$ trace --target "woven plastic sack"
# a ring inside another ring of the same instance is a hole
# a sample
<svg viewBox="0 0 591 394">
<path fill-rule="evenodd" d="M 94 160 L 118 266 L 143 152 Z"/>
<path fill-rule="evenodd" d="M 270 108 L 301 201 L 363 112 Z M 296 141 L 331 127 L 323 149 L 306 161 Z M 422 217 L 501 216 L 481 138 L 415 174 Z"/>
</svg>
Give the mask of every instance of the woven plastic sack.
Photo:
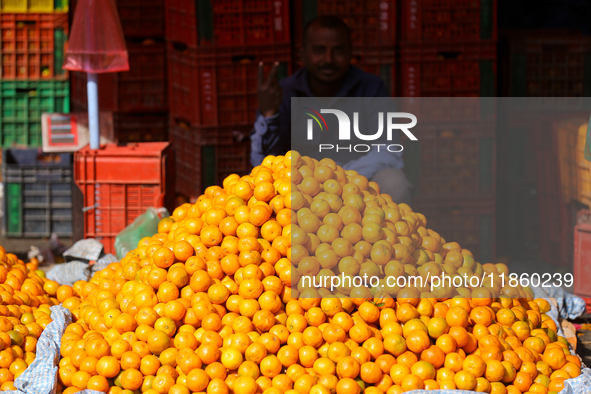
<svg viewBox="0 0 591 394">
<path fill-rule="evenodd" d="M 559 320 L 559 316 L 572 319 L 581 315 L 585 310 L 585 304 L 584 300 L 565 291 L 561 288 L 556 287 L 546 288 L 532 288 L 536 298 L 543 298 L 548 299 L 552 309 L 547 314 L 557 323 L 558 335 L 565 336 L 560 324 L 558 324 Z M 565 388 L 558 394 L 591 394 L 591 369 L 582 364 L 581 375 L 575 378 L 569 379 L 564 382 Z M 576 355 L 572 348 L 570 350 L 571 354 Z"/>
<path fill-rule="evenodd" d="M 56 282 L 62 285 L 66 285 L 73 286 L 78 280 L 89 281 L 95 273 L 105 268 L 110 264 L 119 260 L 113 254 L 106 254 L 96 261 L 96 263 L 90 264 L 85 261 L 74 261 L 57 265 L 47 272 L 47 278 Z"/>
<path fill-rule="evenodd" d="M 98 261 L 104 253 L 104 247 L 100 241 L 91 238 L 78 241 L 63 253 L 63 256 L 66 261 L 83 261 L 90 264 L 90 261 Z"/>
<path fill-rule="evenodd" d="M 92 277 L 98 272 L 108 267 L 108 265 L 112 263 L 117 262 L 120 260 L 115 255 L 111 254 L 107 254 L 102 257 L 94 264 L 90 265 L 91 271 L 91 277 Z"/>
<path fill-rule="evenodd" d="M 87 281 L 90 279 L 91 271 L 91 267 L 88 263 L 79 261 L 65 263 L 56 265 L 46 273 L 47 278 L 60 284 L 61 285 L 66 285 L 73 286 L 75 282 L 80 280 Z"/>
<path fill-rule="evenodd" d="M 149 208 L 145 213 L 137 217 L 132 224 L 128 226 L 117 235 L 114 245 L 117 257 L 122 258 L 130 251 L 136 248 L 139 242 L 142 238 L 152 236 L 158 232 L 158 224 L 160 219 L 169 215 L 165 208 L 161 208 L 157 209 L 153 208 Z"/>
<path fill-rule="evenodd" d="M 114 0 L 79 0 L 77 4 L 67 50 L 66 50 L 63 68 L 67 70 L 94 73 L 129 71 L 128 55 L 119 17 Z"/>
<path fill-rule="evenodd" d="M 57 388 L 58 363 L 60 354 L 61 339 L 67 327 L 72 322 L 72 317 L 70 311 L 60 305 L 51 307 L 51 318 L 54 320 L 48 325 L 39 338 L 36 350 L 36 357 L 32 364 L 15 380 L 14 384 L 17 389 L 16 391 L 8 391 L 5 393 L 32 394 L 48 394 L 55 393 Z"/>
</svg>

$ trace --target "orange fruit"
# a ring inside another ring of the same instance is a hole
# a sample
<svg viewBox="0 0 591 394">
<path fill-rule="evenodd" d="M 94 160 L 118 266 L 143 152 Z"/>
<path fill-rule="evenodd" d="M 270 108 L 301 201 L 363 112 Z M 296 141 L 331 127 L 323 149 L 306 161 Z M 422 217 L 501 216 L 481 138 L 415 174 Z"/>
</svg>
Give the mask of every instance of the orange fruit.
<svg viewBox="0 0 591 394">
<path fill-rule="evenodd" d="M 66 285 L 62 285 L 57 288 L 56 293 L 56 297 L 58 301 L 63 302 L 74 295 L 72 287 Z"/>
<path fill-rule="evenodd" d="M 421 330 L 415 330 L 410 333 L 406 338 L 406 345 L 409 350 L 415 353 L 420 353 L 430 347 L 431 343 L 428 334 Z"/>
<path fill-rule="evenodd" d="M 154 264 L 156 267 L 165 269 L 169 267 L 174 263 L 175 259 L 175 255 L 172 250 L 167 248 L 163 247 L 154 252 L 152 257 Z"/>
<path fill-rule="evenodd" d="M 81 390 L 82 390 L 86 389 L 89 381 L 91 377 L 91 375 L 86 372 L 82 371 L 77 371 L 79 372 L 74 373 L 72 377 L 71 384 L 75 387 Z"/>
<path fill-rule="evenodd" d="M 120 377 L 121 381 L 121 384 L 124 389 L 131 390 L 136 390 L 140 388 L 142 384 L 143 376 L 139 370 L 135 369 L 128 369 L 123 372 Z"/>
<path fill-rule="evenodd" d="M 360 371 L 360 365 L 358 361 L 350 356 L 338 361 L 336 371 L 338 378 L 350 378 L 352 379 L 357 377 Z"/>
<path fill-rule="evenodd" d="M 457 346 L 458 347 L 462 347 L 466 345 L 468 343 L 469 339 L 468 333 L 465 329 L 465 328 L 458 326 L 452 326 L 449 330 L 449 334 L 455 339 Z"/>
<path fill-rule="evenodd" d="M 367 362 L 362 364 L 360 368 L 360 375 L 359 375 L 364 382 L 372 384 L 377 383 L 382 377 L 383 373 L 379 366 L 372 362 Z"/>
<path fill-rule="evenodd" d="M 422 351 L 421 356 L 421 360 L 426 361 L 433 365 L 436 368 L 443 366 L 445 359 L 445 354 L 441 348 L 435 345 L 431 345 L 430 347 Z"/>
<path fill-rule="evenodd" d="M 361 388 L 358 383 L 354 380 L 350 378 L 346 378 L 339 380 L 339 381 L 336 386 L 336 394 L 360 394 L 361 392 Z"/>
<path fill-rule="evenodd" d="M 411 373 L 418 377 L 423 381 L 433 379 L 436 377 L 436 370 L 434 366 L 430 363 L 426 361 L 417 361 L 411 368 Z"/>
<path fill-rule="evenodd" d="M 458 390 L 473 390 L 476 386 L 477 382 L 475 377 L 469 372 L 465 371 L 459 371 L 454 377 L 454 382 Z"/>
<path fill-rule="evenodd" d="M 92 376 L 89 380 L 87 384 L 87 389 L 102 392 L 107 392 L 109 388 L 109 383 L 107 379 L 103 376 L 97 375 L 96 376 Z"/>
<path fill-rule="evenodd" d="M 457 326 L 462 327 L 466 327 L 468 324 L 469 316 L 467 311 L 463 307 L 455 306 L 450 308 L 447 312 L 445 319 L 450 327 Z"/>
<path fill-rule="evenodd" d="M 237 378 L 234 382 L 234 391 L 237 392 L 247 394 L 255 394 L 257 389 L 257 385 L 255 381 L 252 377 L 242 376 Z"/>
<path fill-rule="evenodd" d="M 413 390 L 424 389 L 425 385 L 422 379 L 421 379 L 417 376 L 413 374 L 409 374 L 403 378 L 402 383 L 401 381 L 401 386 L 404 391 L 409 391 Z"/>
<path fill-rule="evenodd" d="M 546 350 L 543 354 L 542 358 L 552 369 L 556 370 L 562 368 L 566 363 L 566 359 L 565 354 L 562 349 L 558 348 L 552 348 Z"/>
</svg>

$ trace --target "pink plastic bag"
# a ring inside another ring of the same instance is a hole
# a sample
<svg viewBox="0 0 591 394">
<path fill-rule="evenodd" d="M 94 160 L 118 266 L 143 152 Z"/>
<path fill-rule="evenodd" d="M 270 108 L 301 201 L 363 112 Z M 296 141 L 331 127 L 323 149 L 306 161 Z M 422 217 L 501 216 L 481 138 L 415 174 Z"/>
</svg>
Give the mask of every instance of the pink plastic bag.
<svg viewBox="0 0 591 394">
<path fill-rule="evenodd" d="M 116 6 L 114 0 L 79 0 L 76 7 L 73 24 L 70 34 L 69 42 L 65 57 L 63 68 L 67 70 L 95 73 L 129 71 L 128 54 Z"/>
</svg>

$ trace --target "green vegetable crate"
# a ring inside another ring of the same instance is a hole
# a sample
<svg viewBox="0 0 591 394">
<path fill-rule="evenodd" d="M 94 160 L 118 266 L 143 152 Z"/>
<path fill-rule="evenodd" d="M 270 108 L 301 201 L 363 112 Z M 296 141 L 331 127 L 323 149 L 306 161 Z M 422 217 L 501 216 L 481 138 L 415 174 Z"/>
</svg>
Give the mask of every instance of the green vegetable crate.
<svg viewBox="0 0 591 394">
<path fill-rule="evenodd" d="M 69 82 L 60 80 L 52 80 L 34 81 L 25 80 L 21 81 L 0 81 L 0 144 L 3 148 L 18 147 L 42 147 L 42 138 L 41 117 L 42 113 L 70 113 Z"/>
</svg>

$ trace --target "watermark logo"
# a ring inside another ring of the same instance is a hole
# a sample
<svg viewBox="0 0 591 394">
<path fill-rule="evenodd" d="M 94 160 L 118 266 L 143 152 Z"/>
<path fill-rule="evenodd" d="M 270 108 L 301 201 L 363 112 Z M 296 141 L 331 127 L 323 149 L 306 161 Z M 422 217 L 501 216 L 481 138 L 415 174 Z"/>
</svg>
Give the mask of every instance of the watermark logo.
<svg viewBox="0 0 591 394">
<path fill-rule="evenodd" d="M 302 107 L 306 110 L 311 112 L 305 112 L 305 114 L 310 116 L 312 119 L 310 119 L 308 119 L 308 125 L 307 129 L 308 133 L 308 137 L 307 135 L 308 140 L 312 140 L 313 138 L 313 126 L 312 118 L 317 123 L 322 131 L 324 131 L 324 127 L 325 127 L 326 127 L 326 131 L 328 131 L 328 127 L 326 121 L 322 115 L 317 111 L 311 108 L 306 107 Z M 322 124 L 319 119 L 319 117 L 322 121 Z M 309 113 L 312 112 L 314 113 Z"/>
<path fill-rule="evenodd" d="M 336 109 L 320 109 L 320 112 L 308 107 L 302 107 L 307 111 L 304 113 L 312 118 L 307 120 L 307 140 L 314 140 L 314 120 L 319 127 L 321 131 L 328 130 L 328 126 L 326 121 L 322 114 L 331 114 L 337 117 L 338 125 L 338 141 L 351 141 L 352 137 L 352 132 L 356 139 L 363 141 L 378 141 L 386 132 L 386 137 L 388 141 L 392 141 L 394 132 L 398 130 L 403 132 L 409 140 L 416 141 L 419 139 L 409 130 L 417 125 L 417 117 L 411 113 L 399 112 L 378 112 L 378 130 L 372 134 L 367 134 L 361 131 L 359 125 L 359 112 L 353 112 L 353 123 L 348 114 L 343 111 Z M 319 145 L 319 151 L 328 150 L 342 150 L 353 151 L 362 153 L 367 152 L 371 149 L 370 145 L 364 144 L 347 145 L 343 146 L 323 143 Z M 370 144 L 377 147 L 378 152 L 380 147 L 384 147 L 391 152 L 399 152 L 403 149 L 401 145 L 397 144 Z M 407 119 L 411 122 L 403 123 L 399 123 L 399 119 Z"/>
</svg>

